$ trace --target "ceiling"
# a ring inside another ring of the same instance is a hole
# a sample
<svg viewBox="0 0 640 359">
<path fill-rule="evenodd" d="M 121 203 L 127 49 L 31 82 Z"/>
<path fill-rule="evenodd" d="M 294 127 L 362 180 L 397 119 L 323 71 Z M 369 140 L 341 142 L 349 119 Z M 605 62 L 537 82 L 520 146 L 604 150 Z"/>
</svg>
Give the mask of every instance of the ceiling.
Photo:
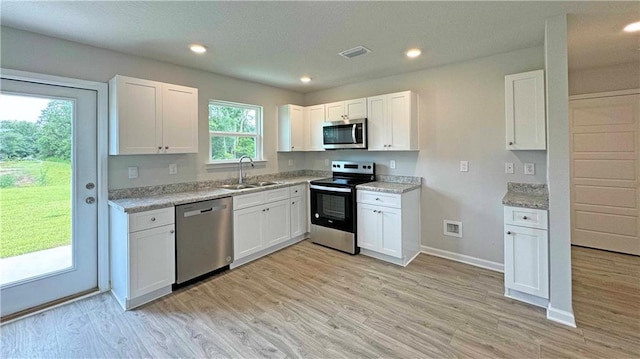
<svg viewBox="0 0 640 359">
<path fill-rule="evenodd" d="M 621 33 L 621 28 L 629 22 L 640 20 L 640 2 L 500 2 L 404 2 L 400 1 L 380 2 L 234 2 L 192 1 L 5 1 L 0 1 L 0 25 L 11 27 L 189 67 L 306 93 L 322 89 L 544 44 L 544 19 L 565 13 L 576 14 L 570 17 L 570 67 L 584 68 L 639 60 L 638 36 Z M 361 44 L 370 49 L 371 53 L 352 59 L 344 59 L 337 53 Z M 190 43 L 202 43 L 210 49 L 205 55 L 195 55 L 187 49 Z M 422 48 L 423 55 L 415 59 L 408 59 L 403 52 L 412 47 Z M 304 75 L 311 76 L 313 80 L 307 84 L 300 83 L 299 78 Z"/>
</svg>

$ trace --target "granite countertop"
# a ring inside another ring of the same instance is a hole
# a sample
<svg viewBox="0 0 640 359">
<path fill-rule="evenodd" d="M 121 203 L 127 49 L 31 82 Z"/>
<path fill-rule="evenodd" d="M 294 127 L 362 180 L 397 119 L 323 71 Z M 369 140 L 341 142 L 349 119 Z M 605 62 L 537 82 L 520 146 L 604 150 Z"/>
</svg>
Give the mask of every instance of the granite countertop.
<svg viewBox="0 0 640 359">
<path fill-rule="evenodd" d="M 502 204 L 506 206 L 521 207 L 534 209 L 549 210 L 549 198 L 547 186 L 546 184 L 536 184 L 514 183 L 509 182 L 507 192 L 503 198 Z"/>
<path fill-rule="evenodd" d="M 379 192 L 391 193 L 400 194 L 421 188 L 421 184 L 411 183 L 399 183 L 383 182 L 375 181 L 377 182 L 372 182 L 358 185 L 355 187 L 359 190 L 363 190 Z"/>
<path fill-rule="evenodd" d="M 134 198 L 125 198 L 109 200 L 109 205 L 114 208 L 127 213 L 133 213 L 168 207 L 189 203 L 226 197 L 241 195 L 280 188 L 293 186 L 300 184 L 305 184 L 312 180 L 318 179 L 320 177 L 306 176 L 302 176 L 277 180 L 278 184 L 274 185 L 238 190 L 234 190 L 217 188 L 201 189 L 197 190 L 163 194 Z"/>
</svg>

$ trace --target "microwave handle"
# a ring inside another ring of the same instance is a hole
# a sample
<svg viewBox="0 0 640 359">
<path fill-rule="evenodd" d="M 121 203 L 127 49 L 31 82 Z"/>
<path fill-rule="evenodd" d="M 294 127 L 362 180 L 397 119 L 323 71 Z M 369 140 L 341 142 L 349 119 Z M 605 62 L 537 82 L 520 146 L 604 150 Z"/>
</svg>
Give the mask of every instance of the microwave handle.
<svg viewBox="0 0 640 359">
<path fill-rule="evenodd" d="M 356 142 L 356 132 L 357 124 L 353 124 L 352 131 L 352 138 L 354 145 Z"/>
</svg>

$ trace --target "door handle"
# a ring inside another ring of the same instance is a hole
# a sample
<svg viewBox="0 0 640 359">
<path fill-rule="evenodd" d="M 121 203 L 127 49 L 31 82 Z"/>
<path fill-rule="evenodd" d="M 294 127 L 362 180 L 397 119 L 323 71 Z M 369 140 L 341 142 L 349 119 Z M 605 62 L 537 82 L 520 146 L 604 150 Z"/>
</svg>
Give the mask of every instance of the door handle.
<svg viewBox="0 0 640 359">
<path fill-rule="evenodd" d="M 95 188 L 95 184 L 91 182 L 90 182 L 86 184 L 86 189 L 90 190 Z"/>
<path fill-rule="evenodd" d="M 85 200 L 85 201 L 87 204 L 91 204 L 95 203 L 95 198 L 93 197 L 87 197 Z"/>
<path fill-rule="evenodd" d="M 357 126 L 358 125 L 354 124 L 352 126 L 352 138 L 354 145 L 356 142 L 356 130 Z"/>
</svg>

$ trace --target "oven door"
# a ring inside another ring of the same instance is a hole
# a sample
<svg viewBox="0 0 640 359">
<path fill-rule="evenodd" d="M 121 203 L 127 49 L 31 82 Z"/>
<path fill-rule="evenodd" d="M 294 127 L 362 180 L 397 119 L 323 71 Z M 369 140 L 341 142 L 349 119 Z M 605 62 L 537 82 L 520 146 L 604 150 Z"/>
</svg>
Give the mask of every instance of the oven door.
<svg viewBox="0 0 640 359">
<path fill-rule="evenodd" d="M 354 120 L 347 120 L 327 122 L 323 124 L 323 148 L 328 149 L 349 149 L 351 148 L 366 149 L 367 145 L 366 137 L 367 133 L 366 126 L 366 119 L 358 119 Z"/>
<path fill-rule="evenodd" d="M 354 209 L 354 189 L 350 188 L 329 187 L 311 184 L 310 187 L 311 206 L 310 211 L 312 224 L 335 229 L 351 233 L 355 233 L 355 227 L 356 223 Z"/>
</svg>

